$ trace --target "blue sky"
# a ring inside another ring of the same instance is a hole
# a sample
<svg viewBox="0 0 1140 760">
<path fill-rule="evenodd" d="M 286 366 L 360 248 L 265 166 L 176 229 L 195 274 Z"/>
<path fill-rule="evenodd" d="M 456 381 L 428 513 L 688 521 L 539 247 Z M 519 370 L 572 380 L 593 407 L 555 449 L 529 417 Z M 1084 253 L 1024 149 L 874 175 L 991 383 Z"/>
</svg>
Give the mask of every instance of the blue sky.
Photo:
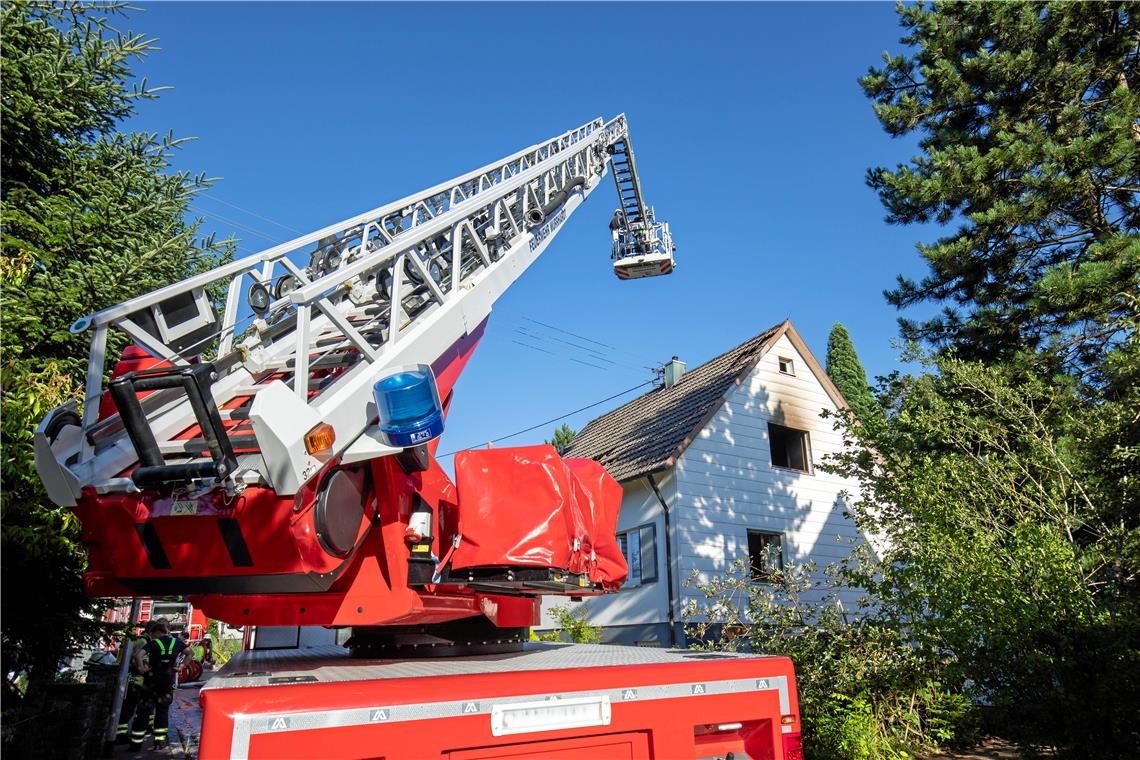
<svg viewBox="0 0 1140 760">
<path fill-rule="evenodd" d="M 914 248 L 924 231 L 886 226 L 878 199 L 863 183 L 867 167 L 905 162 L 916 150 L 913 143 L 883 133 L 856 81 L 884 52 L 902 51 L 893 4 L 600 4 L 147 3 L 116 25 L 157 37 L 160 48 L 134 67 L 152 85 L 171 86 L 156 102 L 144 103 L 126 127 L 197 137 L 178 154 L 176 167 L 222 179 L 193 205 L 210 230 L 239 237 L 246 254 L 435 184 L 598 117 L 627 113 L 647 200 L 673 228 L 679 266 L 672 276 L 619 283 L 610 270 L 608 221 L 616 202 L 610 180 L 596 191 L 541 258 L 497 304 L 485 339 L 459 384 L 440 453 L 495 439 L 618 393 L 652 377 L 646 368 L 676 355 L 693 366 L 789 317 L 822 362 L 831 325 L 844 322 L 870 375 L 897 369 L 896 313 L 881 296 L 900 273 L 919 277 L 925 269 Z M 634 396 L 628 395 L 569 418 L 572 428 Z M 500 445 L 541 442 L 551 425 Z M 600 370 L 581 347 L 591 347 L 606 357 Z"/>
</svg>

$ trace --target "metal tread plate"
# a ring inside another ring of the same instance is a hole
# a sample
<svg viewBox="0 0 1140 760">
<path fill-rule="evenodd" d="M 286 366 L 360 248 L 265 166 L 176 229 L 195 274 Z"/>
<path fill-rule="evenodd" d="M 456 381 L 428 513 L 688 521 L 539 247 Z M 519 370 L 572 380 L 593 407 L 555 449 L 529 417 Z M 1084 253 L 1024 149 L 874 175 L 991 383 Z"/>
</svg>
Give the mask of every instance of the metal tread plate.
<svg viewBox="0 0 1140 760">
<path fill-rule="evenodd" d="M 300 649 L 249 651 L 240 653 L 203 686 L 203 690 L 294 684 L 328 683 L 441 676 L 474 675 L 568 669 L 698 662 L 703 660 L 760 659 L 765 655 L 664 649 L 608 645 L 539 643 L 529 642 L 522 652 L 504 654 L 434 659 L 363 660 L 351 657 L 347 649 L 335 646 Z"/>
</svg>

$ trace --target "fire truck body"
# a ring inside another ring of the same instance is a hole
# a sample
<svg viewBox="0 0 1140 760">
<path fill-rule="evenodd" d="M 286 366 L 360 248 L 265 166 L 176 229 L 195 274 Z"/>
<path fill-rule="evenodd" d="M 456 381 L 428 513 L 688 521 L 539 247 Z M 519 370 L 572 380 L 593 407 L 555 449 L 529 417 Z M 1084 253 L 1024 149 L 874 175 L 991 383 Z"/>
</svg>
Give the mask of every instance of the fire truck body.
<svg viewBox="0 0 1140 760">
<path fill-rule="evenodd" d="M 242 652 L 202 689 L 201 758 L 596 758 L 751 757 L 766 760 L 801 760 L 794 670 L 784 658 L 600 646 L 524 645 L 527 629 L 537 624 L 542 595 L 597 595 L 619 589 L 628 571 L 614 535 L 622 489 L 596 461 L 563 459 L 549 446 L 460 452 L 453 481 L 434 458 L 455 382 L 485 331 L 494 302 L 543 252 L 609 171 L 620 203 L 610 224 L 612 271 L 623 280 L 668 274 L 674 270 L 672 234 L 643 200 L 625 115 L 596 120 L 440 185 L 80 319 L 71 331 L 92 333 L 83 409 L 73 402 L 51 412 L 35 431 L 36 467 L 50 499 L 78 515 L 89 554 L 87 589 L 92 596 L 184 595 L 207 615 L 235 626 L 320 626 L 337 628 L 348 648 Z M 106 380 L 110 329 L 132 341 Z M 212 293 L 226 293 L 217 313 Z"/>
<path fill-rule="evenodd" d="M 200 749 L 201 760 L 248 758 L 383 758 L 387 760 L 489 760 L 493 758 L 722 758 L 731 756 L 770 760 L 799 760 L 802 756 L 793 666 L 786 658 L 600 645 L 530 644 L 521 652 L 490 656 L 377 660 L 352 659 L 341 647 L 240 653 L 201 690 L 204 718 Z"/>
</svg>

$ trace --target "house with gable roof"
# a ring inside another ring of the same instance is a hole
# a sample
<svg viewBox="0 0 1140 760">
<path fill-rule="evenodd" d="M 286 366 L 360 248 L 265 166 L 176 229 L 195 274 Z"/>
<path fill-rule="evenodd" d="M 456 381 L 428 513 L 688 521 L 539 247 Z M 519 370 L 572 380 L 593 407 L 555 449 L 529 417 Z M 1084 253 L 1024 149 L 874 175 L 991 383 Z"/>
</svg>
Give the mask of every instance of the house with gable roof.
<svg viewBox="0 0 1140 760">
<path fill-rule="evenodd" d="M 563 456 L 590 458 L 604 465 L 624 489 L 617 536 L 631 571 L 625 587 L 615 594 L 585 599 L 591 623 L 604 627 L 603 642 L 666 646 L 683 643 L 683 608 L 698 592 L 685 583 L 694 572 L 703 582 L 723 573 L 738 560 L 748 561 L 757 583 L 778 564 L 814 561 L 822 578 L 823 568 L 849 554 L 851 542 L 863 540 L 852 521 L 844 516 L 844 494 L 854 495 L 857 483 L 819 470 L 821 460 L 844 445 L 831 419 L 820 418 L 821 411 L 847 407 L 844 398 L 788 320 L 688 371 L 676 358 L 665 366 L 665 384 L 588 423 L 577 435 Z M 566 600 L 552 598 L 545 603 L 542 629 L 556 626 L 546 610 Z M 843 602 L 851 609 L 857 599 L 854 595 Z"/>
</svg>

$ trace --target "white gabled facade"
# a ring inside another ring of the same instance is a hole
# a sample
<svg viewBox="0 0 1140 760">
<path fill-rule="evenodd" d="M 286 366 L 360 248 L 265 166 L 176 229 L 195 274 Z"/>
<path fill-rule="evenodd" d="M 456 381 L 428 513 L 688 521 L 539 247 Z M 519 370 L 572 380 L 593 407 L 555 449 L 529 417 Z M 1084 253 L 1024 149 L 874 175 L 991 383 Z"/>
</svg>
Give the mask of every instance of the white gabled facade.
<svg viewBox="0 0 1140 760">
<path fill-rule="evenodd" d="M 840 408 L 810 366 L 810 362 L 785 334 L 762 358 L 744 382 L 730 390 L 728 398 L 679 459 L 674 469 L 677 499 L 671 506 L 679 571 L 687 579 L 694 571 L 703 582 L 722 572 L 737 559 L 748 559 L 748 530 L 776 533 L 783 536 L 783 560 L 800 564 L 813 560 L 821 577 L 823 568 L 849 555 L 851 541 L 861 539 L 853 522 L 844 516 L 843 493 L 854 494 L 858 483 L 821 471 L 819 463 L 842 448 L 841 434 L 833 429 L 834 419 L 820 418 L 821 410 L 835 412 Z M 774 465 L 769 425 L 805 432 L 810 458 L 807 471 Z M 791 359 L 794 375 L 780 371 L 780 359 Z M 692 596 L 692 590 L 683 590 L 682 596 Z"/>
<path fill-rule="evenodd" d="M 624 494 L 618 536 L 637 530 L 650 526 L 656 568 L 645 559 L 631 563 L 631 582 L 617 594 L 585 600 L 591 622 L 606 628 L 608 640 L 666 646 L 679 641 L 685 602 L 700 593 L 685 583 L 692 575 L 704 582 L 723 573 L 737 560 L 749 562 L 749 532 L 779 537 L 784 564 L 814 562 L 821 581 L 824 568 L 849 554 L 851 542 L 863 540 L 852 521 L 844 516 L 844 493 L 854 499 L 857 483 L 822 471 L 818 464 L 842 447 L 841 435 L 833 429 L 834 419 L 821 418 L 821 410 L 837 411 L 843 402 L 838 391 L 788 323 L 749 372 L 730 384 L 722 399 L 667 469 L 623 482 Z M 806 445 L 807 461 L 797 461 L 795 450 Z M 846 609 L 855 609 L 856 594 L 843 599 Z M 676 635 L 670 640 L 670 623 Z M 553 624 L 544 616 L 544 627 Z M 561 603 L 555 598 L 545 606 Z"/>
</svg>

